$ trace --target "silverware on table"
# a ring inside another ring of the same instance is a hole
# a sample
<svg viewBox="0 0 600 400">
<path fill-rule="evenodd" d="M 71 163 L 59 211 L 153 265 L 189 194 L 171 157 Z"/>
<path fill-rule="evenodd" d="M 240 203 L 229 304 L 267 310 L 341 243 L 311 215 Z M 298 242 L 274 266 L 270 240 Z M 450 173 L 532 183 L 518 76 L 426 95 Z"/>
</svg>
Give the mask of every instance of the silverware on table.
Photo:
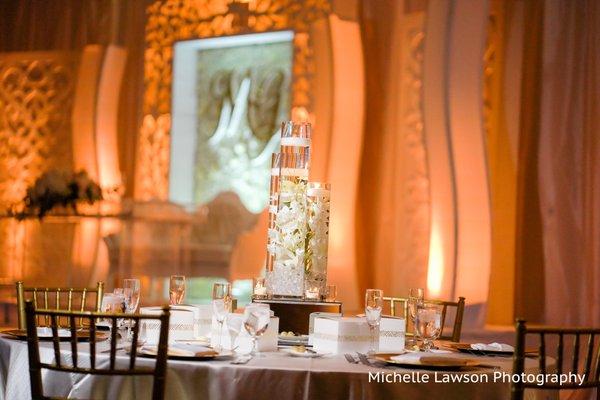
<svg viewBox="0 0 600 400">
<path fill-rule="evenodd" d="M 351 354 L 348 353 L 344 354 L 344 355 L 347 361 L 352 364 L 357 364 L 360 362 L 354 358 Z"/>
<path fill-rule="evenodd" d="M 239 365 L 247 364 L 253 357 L 250 355 L 243 355 L 237 357 L 229 363 Z"/>
<path fill-rule="evenodd" d="M 359 353 L 357 352 L 358 357 L 361 363 L 367 366 L 373 366 L 373 365 L 368 359 L 367 355 L 362 353 Z"/>
</svg>

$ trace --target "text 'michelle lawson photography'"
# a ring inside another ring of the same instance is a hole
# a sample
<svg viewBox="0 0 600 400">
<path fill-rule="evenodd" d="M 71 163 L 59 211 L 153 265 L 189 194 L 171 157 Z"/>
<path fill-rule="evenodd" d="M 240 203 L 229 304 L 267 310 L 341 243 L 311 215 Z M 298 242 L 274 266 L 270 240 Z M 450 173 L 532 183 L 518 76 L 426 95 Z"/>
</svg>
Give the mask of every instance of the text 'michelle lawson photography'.
<svg viewBox="0 0 600 400">
<path fill-rule="evenodd" d="M 417 372 L 406 373 L 394 372 L 368 372 L 368 381 L 371 383 L 461 383 L 467 384 L 474 383 L 521 383 L 536 384 L 541 386 L 547 383 L 562 384 L 573 384 L 582 385 L 585 378 L 585 374 L 565 373 L 559 374 L 555 373 L 537 374 L 527 373 L 516 374 L 500 371 L 496 371 L 491 374 L 481 373 L 452 374 L 437 371 L 431 374 L 425 374 Z"/>
</svg>

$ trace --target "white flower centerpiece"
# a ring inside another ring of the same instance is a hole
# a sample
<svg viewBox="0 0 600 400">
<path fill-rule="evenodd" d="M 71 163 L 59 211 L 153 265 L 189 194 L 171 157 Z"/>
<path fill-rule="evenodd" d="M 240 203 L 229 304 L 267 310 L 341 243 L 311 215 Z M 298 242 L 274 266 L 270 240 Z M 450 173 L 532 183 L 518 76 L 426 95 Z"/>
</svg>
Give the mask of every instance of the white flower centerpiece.
<svg viewBox="0 0 600 400">
<path fill-rule="evenodd" d="M 327 280 L 327 262 L 329 227 L 330 197 L 330 184 L 308 182 L 311 138 L 311 127 L 309 123 L 288 121 L 282 124 L 281 135 L 281 153 L 274 154 L 272 160 L 269 212 L 269 222 L 267 248 L 266 275 L 267 289 L 269 297 L 289 298 L 303 298 L 307 300 L 319 300 L 324 293 Z"/>
<path fill-rule="evenodd" d="M 308 229 L 307 218 L 307 201 L 306 194 L 308 171 L 305 159 L 302 154 L 282 154 L 282 165 L 279 183 L 279 198 L 274 227 L 269 229 L 268 238 L 268 252 L 274 256 L 273 270 L 268 272 L 269 288 L 274 297 L 303 297 L 306 243 Z M 295 167 L 288 167 L 284 165 L 290 165 Z"/>
<path fill-rule="evenodd" d="M 329 225 L 330 203 L 330 185 L 326 183 L 310 182 L 308 185 L 306 194 L 307 202 L 307 224 L 308 228 L 306 242 L 305 267 L 305 280 L 304 284 L 305 295 L 307 298 L 315 293 L 323 294 L 327 280 L 327 268 Z"/>
</svg>

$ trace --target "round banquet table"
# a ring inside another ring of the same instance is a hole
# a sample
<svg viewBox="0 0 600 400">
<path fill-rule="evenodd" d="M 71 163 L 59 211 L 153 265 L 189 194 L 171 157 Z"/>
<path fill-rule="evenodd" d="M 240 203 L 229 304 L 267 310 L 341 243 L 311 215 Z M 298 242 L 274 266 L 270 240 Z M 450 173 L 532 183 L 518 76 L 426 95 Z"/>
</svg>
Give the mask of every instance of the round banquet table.
<svg viewBox="0 0 600 400">
<path fill-rule="evenodd" d="M 512 359 L 505 357 L 476 357 L 488 366 L 498 366 L 497 370 L 488 368 L 470 372 L 490 374 L 490 382 L 485 384 L 463 383 L 435 383 L 432 371 L 417 371 L 417 375 L 430 374 L 430 382 L 390 383 L 369 382 L 369 372 L 399 373 L 416 372 L 412 369 L 371 367 L 361 364 L 351 364 L 341 355 L 318 358 L 296 358 L 282 352 L 263 353 L 244 365 L 232 365 L 229 360 L 195 361 L 181 361 L 169 360 L 166 388 L 166 399 L 346 399 L 482 399 L 489 400 L 510 398 L 510 383 L 494 382 L 491 378 L 494 371 L 511 371 Z M 73 398 L 114 399 L 151 399 L 152 377 L 112 377 L 72 374 L 43 370 L 43 382 L 45 395 L 59 396 Z M 0 399 L 29 399 L 30 395 L 27 348 L 26 342 L 0 336 Z M 42 362 L 54 362 L 54 353 L 50 342 L 40 342 L 40 355 Z M 97 344 L 97 363 L 105 366 L 108 362 L 108 355 L 100 352 L 109 348 L 108 341 Z M 61 343 L 61 356 L 67 364 L 71 362 L 69 343 Z M 79 361 L 84 360 L 89 348 L 89 343 L 80 343 Z M 152 365 L 153 361 L 146 358 L 137 358 L 140 365 Z M 118 364 L 127 362 L 128 356 L 123 353 L 118 359 Z M 534 367 L 538 360 L 527 359 L 527 367 Z M 445 374 L 458 374 L 467 372 L 438 372 L 439 377 Z M 474 357 L 469 355 L 459 355 L 470 358 Z"/>
</svg>

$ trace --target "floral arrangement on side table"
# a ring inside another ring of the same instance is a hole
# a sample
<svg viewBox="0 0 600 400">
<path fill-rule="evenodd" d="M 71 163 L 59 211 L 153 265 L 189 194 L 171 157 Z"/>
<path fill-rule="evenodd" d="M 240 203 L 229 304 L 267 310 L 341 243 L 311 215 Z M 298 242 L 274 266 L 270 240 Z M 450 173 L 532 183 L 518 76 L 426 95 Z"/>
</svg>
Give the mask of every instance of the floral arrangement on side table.
<svg viewBox="0 0 600 400">
<path fill-rule="evenodd" d="M 99 185 L 91 179 L 85 170 L 74 172 L 69 172 L 54 169 L 46 172 L 36 179 L 33 185 L 27 189 L 27 193 L 23 200 L 24 209 L 16 214 L 17 218 L 23 219 L 28 216 L 33 215 L 41 219 L 50 211 L 59 206 L 66 208 L 70 208 L 77 214 L 77 202 L 85 202 L 91 204 L 103 199 L 102 191 Z"/>
</svg>

